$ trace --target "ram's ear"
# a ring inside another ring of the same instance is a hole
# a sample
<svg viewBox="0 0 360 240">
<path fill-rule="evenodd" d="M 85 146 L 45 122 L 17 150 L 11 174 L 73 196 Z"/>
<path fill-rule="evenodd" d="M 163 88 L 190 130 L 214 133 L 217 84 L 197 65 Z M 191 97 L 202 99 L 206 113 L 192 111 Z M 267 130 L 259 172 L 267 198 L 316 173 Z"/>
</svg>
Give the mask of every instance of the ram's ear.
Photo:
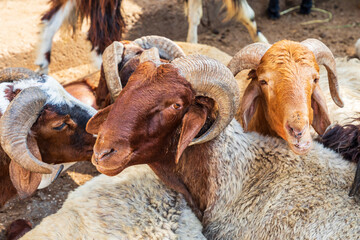
<svg viewBox="0 0 360 240">
<path fill-rule="evenodd" d="M 261 93 L 261 89 L 257 80 L 252 80 L 250 84 L 247 87 L 242 98 L 238 114 L 236 115 L 240 116 L 244 130 L 246 131 L 251 120 L 256 111 L 258 103 L 259 103 L 259 97 Z"/>
<path fill-rule="evenodd" d="M 204 125 L 208 116 L 210 115 L 212 110 L 214 106 L 214 102 L 212 99 L 205 97 L 198 97 L 196 100 L 197 104 L 192 105 L 184 116 L 182 122 L 182 126 L 180 135 L 178 143 L 176 156 L 175 163 L 179 163 L 178 162 L 183 152 L 200 131 Z"/>
<path fill-rule="evenodd" d="M 16 189 L 18 194 L 22 199 L 31 196 L 37 189 L 40 183 L 42 178 L 42 174 L 29 171 L 24 168 L 13 160 L 11 160 L 9 167 L 9 172 L 10 178 L 13 184 Z M 34 137 L 28 136 L 27 140 L 29 149 L 35 157 L 41 160 L 41 155 L 36 141 Z"/>
<path fill-rule="evenodd" d="M 313 120 L 312 125 L 316 132 L 321 135 L 324 133 L 327 128 L 331 123 L 330 119 L 329 118 L 328 111 L 325 98 L 319 85 L 316 85 L 316 86 L 312 95 L 311 100 L 311 104 L 313 111 Z"/>
<path fill-rule="evenodd" d="M 106 121 L 108 115 L 111 110 L 113 105 L 111 105 L 99 111 L 88 121 L 88 122 L 86 126 L 86 131 L 91 134 L 97 134 L 99 130 L 100 125 L 105 121 Z"/>
</svg>

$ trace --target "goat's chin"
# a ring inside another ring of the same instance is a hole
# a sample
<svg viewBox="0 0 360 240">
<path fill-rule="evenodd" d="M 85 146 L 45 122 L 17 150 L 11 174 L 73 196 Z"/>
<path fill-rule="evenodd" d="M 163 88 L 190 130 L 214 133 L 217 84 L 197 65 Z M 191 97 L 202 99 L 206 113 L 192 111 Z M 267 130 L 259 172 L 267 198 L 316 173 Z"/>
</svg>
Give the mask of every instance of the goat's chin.
<svg viewBox="0 0 360 240">
<path fill-rule="evenodd" d="M 289 145 L 291 149 L 295 154 L 300 155 L 304 155 L 308 153 L 311 150 L 312 146 L 312 141 L 310 140 L 308 141 L 300 141 L 300 143 L 296 143 L 296 144 L 289 143 Z"/>
<path fill-rule="evenodd" d="M 104 168 L 98 165 L 96 165 L 96 168 L 99 172 L 108 176 L 114 176 L 122 172 L 126 167 L 121 167 L 113 169 L 110 169 Z"/>
</svg>

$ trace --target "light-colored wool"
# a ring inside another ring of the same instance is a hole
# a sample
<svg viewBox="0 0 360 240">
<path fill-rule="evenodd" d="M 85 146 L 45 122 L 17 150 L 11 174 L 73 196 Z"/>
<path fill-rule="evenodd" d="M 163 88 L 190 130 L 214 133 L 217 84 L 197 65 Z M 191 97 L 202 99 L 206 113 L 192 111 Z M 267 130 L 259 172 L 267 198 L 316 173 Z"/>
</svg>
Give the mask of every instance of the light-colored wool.
<svg viewBox="0 0 360 240">
<path fill-rule="evenodd" d="M 345 58 L 336 58 L 336 67 L 338 78 L 339 85 L 340 89 L 340 93 L 344 103 L 344 107 L 340 108 L 332 101 L 329 89 L 326 70 L 323 66 L 320 71 L 320 79 L 319 83 L 322 90 L 326 99 L 327 104 L 329 112 L 330 120 L 333 122 L 343 124 L 348 122 L 354 117 L 357 112 L 360 112 L 360 60 L 355 58 L 349 60 Z"/>
<path fill-rule="evenodd" d="M 242 128 L 238 122 L 233 120 L 229 125 L 215 140 L 186 149 L 183 156 L 180 160 L 184 168 L 191 162 L 190 158 L 197 158 L 205 152 L 210 170 L 208 191 L 210 191 L 210 203 L 205 211 L 203 220 L 204 234 L 208 239 L 350 239 L 358 239 L 360 232 L 360 205 L 350 198 L 348 194 L 355 170 L 355 164 L 344 160 L 338 154 L 315 142 L 313 149 L 305 156 L 295 155 L 286 145 L 285 140 L 262 136 L 256 133 L 244 133 Z"/>
<path fill-rule="evenodd" d="M 61 209 L 56 213 L 47 217 L 36 227 L 20 239 L 62 240 L 72 240 L 79 239 L 85 240 L 141 239 L 205 239 L 202 233 L 202 227 L 199 221 L 188 206 L 182 195 L 169 189 L 161 182 L 147 165 L 131 166 L 115 177 L 110 177 L 103 175 L 98 176 L 71 192 Z"/>
</svg>

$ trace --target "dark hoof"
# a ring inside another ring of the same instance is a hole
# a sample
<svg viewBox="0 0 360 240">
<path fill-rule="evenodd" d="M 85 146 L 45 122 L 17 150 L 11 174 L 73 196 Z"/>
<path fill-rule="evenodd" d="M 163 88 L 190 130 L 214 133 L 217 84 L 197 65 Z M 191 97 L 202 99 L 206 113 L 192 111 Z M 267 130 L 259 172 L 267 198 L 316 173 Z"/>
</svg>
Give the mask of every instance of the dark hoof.
<svg viewBox="0 0 360 240">
<path fill-rule="evenodd" d="M 280 13 L 277 11 L 272 11 L 268 9 L 267 12 L 268 18 L 272 20 L 275 20 L 280 18 Z"/>
<path fill-rule="evenodd" d="M 307 15 L 311 13 L 311 6 L 310 8 L 302 7 L 301 7 L 299 11 L 300 14 Z"/>
</svg>

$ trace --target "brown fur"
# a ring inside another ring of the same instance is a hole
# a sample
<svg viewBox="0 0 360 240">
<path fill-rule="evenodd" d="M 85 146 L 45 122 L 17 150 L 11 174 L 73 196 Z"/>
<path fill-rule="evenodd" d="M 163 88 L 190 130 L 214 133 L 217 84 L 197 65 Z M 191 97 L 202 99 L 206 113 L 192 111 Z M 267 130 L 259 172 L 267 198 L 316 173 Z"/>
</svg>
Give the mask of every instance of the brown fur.
<svg viewBox="0 0 360 240">
<path fill-rule="evenodd" d="M 79 82 L 77 83 L 72 83 L 65 86 L 64 85 L 65 90 L 71 94 L 73 96 L 82 102 L 93 107 L 93 108 L 98 109 L 98 107 L 96 103 L 96 98 L 94 94 L 93 89 L 85 82 Z"/>
<path fill-rule="evenodd" d="M 125 23 L 120 11 L 121 5 L 121 0 L 76 0 L 77 10 L 76 14 L 80 17 L 81 23 L 83 19 L 90 19 L 90 27 L 88 31 L 88 39 L 92 45 L 92 50 L 95 49 L 98 54 L 102 54 L 106 47 L 110 45 L 114 41 L 120 41 L 123 32 L 125 27 Z M 43 14 L 42 20 L 50 20 L 51 18 L 68 0 L 50 0 L 50 9 Z M 50 59 L 50 52 L 49 57 Z"/>
<path fill-rule="evenodd" d="M 26 233 L 32 229 L 32 225 L 29 221 L 22 219 L 18 219 L 11 223 L 11 224 L 8 228 L 6 234 L 7 240 L 16 240 L 21 238 Z"/>
</svg>

